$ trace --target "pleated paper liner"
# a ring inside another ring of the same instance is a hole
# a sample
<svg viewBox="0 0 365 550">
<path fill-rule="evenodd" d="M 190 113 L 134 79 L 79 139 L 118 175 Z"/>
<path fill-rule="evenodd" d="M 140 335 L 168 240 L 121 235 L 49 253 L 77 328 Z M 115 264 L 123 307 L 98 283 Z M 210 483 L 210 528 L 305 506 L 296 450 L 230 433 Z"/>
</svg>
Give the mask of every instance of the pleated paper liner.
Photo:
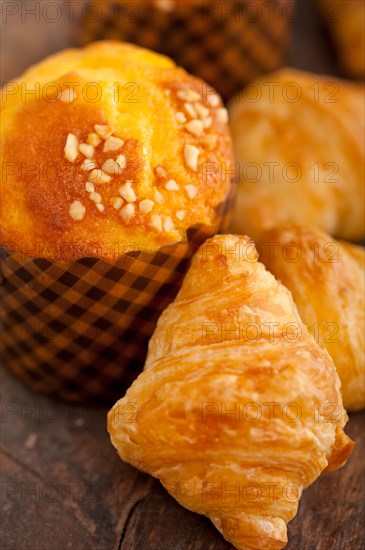
<svg viewBox="0 0 365 550">
<path fill-rule="evenodd" d="M 80 22 L 77 33 L 77 41 L 83 45 L 93 40 L 106 39 L 118 39 L 136 44 L 159 52 L 173 58 L 175 62 L 214 86 L 224 99 L 228 99 L 238 92 L 258 75 L 264 72 L 273 71 L 281 65 L 289 42 L 295 0 L 277 0 L 271 3 L 264 0 L 219 0 L 209 2 L 201 0 L 172 0 L 163 2 L 155 0 L 139 0 L 131 2 L 127 0 L 98 0 L 91 2 L 86 2 L 81 11 Z"/>
<path fill-rule="evenodd" d="M 208 237 L 227 230 L 234 202 L 235 186 L 232 181 L 227 199 L 217 207 L 217 218 L 214 226 L 199 224 L 188 228 L 186 241 L 165 246 L 153 253 L 135 251 L 125 254 L 114 263 L 95 258 L 83 258 L 69 263 L 40 258 L 30 258 L 21 253 L 2 247 L 1 321 L 2 335 L 2 355 L 8 368 L 16 375 L 35 390 L 70 401 L 106 403 L 115 402 L 125 391 L 143 367 L 149 339 L 162 312 L 177 294 L 193 254 Z"/>
</svg>

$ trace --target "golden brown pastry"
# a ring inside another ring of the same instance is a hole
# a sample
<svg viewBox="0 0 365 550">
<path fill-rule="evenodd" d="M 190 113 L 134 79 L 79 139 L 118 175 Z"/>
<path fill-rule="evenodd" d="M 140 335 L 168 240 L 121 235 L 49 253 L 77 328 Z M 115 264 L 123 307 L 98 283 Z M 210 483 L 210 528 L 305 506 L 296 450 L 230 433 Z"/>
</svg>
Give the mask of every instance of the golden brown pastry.
<svg viewBox="0 0 365 550">
<path fill-rule="evenodd" d="M 211 224 L 216 220 L 216 206 L 226 198 L 231 177 L 223 178 L 218 170 L 204 171 L 207 162 L 219 167 L 223 162 L 230 169 L 233 163 L 226 111 L 219 96 L 201 80 L 189 75 L 169 59 L 144 49 L 118 42 L 97 42 L 83 49 L 66 50 L 50 57 L 30 69 L 14 83 L 10 83 L 3 88 L 2 121 L 2 158 L 3 174 L 0 239 L 4 243 L 11 243 L 15 249 L 30 243 L 38 255 L 64 260 L 71 242 L 80 249 L 80 254 L 108 259 L 114 258 L 117 245 L 121 254 L 130 250 L 158 250 L 162 245 L 184 240 L 186 229 L 196 223 Z"/>
<path fill-rule="evenodd" d="M 122 459 L 160 479 L 165 488 L 184 506 L 209 517 L 226 539 L 239 549 L 283 548 L 287 540 L 287 523 L 295 516 L 302 489 L 312 483 L 324 469 L 333 470 L 345 462 L 353 445 L 343 431 L 346 415 L 343 409 L 338 377 L 329 354 L 318 346 L 301 321 L 289 291 L 274 278 L 257 259 L 255 247 L 247 237 L 227 235 L 210 239 L 196 254 L 177 298 L 162 314 L 150 343 L 145 369 L 120 401 L 109 411 L 108 426 L 112 441 Z M 330 412 L 326 407 L 328 402 L 334 405 Z"/>
<path fill-rule="evenodd" d="M 332 36 L 334 44 L 337 50 L 339 61 L 344 72 L 351 77 L 360 78 L 365 76 L 365 2 L 362 0 L 319 0 L 320 10 Z"/>
<path fill-rule="evenodd" d="M 290 222 L 316 226 L 337 237 L 359 240 L 365 235 L 364 194 L 364 87 L 327 76 L 321 76 L 290 69 L 284 69 L 255 81 L 230 104 L 230 120 L 236 160 L 239 185 L 234 226 L 234 230 L 257 239 L 261 230 L 283 223 Z"/>
<path fill-rule="evenodd" d="M 365 407 L 365 354 L 364 345 L 365 323 L 364 315 L 365 279 L 365 253 L 363 248 L 336 240 L 317 229 L 301 226 L 281 226 L 268 231 L 262 235 L 260 259 L 277 278 L 291 291 L 301 317 L 319 344 L 328 351 L 333 360 L 340 378 L 344 405 L 348 410 L 358 410 Z"/>
</svg>

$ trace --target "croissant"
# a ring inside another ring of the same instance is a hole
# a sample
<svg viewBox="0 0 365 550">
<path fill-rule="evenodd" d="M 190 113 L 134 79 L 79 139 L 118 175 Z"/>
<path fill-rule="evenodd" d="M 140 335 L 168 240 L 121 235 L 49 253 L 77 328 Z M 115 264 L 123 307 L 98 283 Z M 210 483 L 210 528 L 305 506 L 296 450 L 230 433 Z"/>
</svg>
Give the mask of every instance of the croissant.
<svg viewBox="0 0 365 550">
<path fill-rule="evenodd" d="M 319 0 L 319 8 L 324 21 L 332 37 L 342 70 L 350 77 L 361 78 L 365 76 L 365 55 L 364 51 L 365 43 L 365 3 L 361 0 Z"/>
<path fill-rule="evenodd" d="M 340 378 L 344 406 L 350 410 L 358 410 L 365 407 L 365 369 L 364 338 L 365 328 L 364 309 L 365 253 L 362 247 L 335 240 L 318 229 L 300 226 L 280 226 L 263 233 L 261 240 L 261 260 L 276 277 L 281 280 L 291 292 L 302 319 L 320 345 L 328 351 L 333 360 Z"/>
<path fill-rule="evenodd" d="M 365 160 L 364 137 L 364 86 L 327 76 L 323 76 L 290 69 L 284 69 L 270 75 L 265 75 L 252 83 L 230 103 L 230 122 L 236 159 L 236 178 L 239 183 L 233 230 L 257 240 L 261 229 L 267 229 L 283 223 L 296 223 L 315 226 L 339 238 L 359 240 L 365 236 L 365 220 L 364 209 L 365 199 L 364 172 Z"/>
<path fill-rule="evenodd" d="M 324 469 L 331 470 L 344 464 L 354 445 L 342 430 L 347 418 L 342 406 L 339 380 L 329 355 L 317 345 L 301 321 L 289 291 L 258 263 L 256 249 L 247 237 L 226 235 L 211 238 L 197 251 L 177 298 L 162 314 L 150 343 L 145 369 L 122 398 L 108 413 L 108 427 L 112 441 L 122 459 L 160 479 L 163 485 L 176 500 L 188 509 L 208 516 L 224 537 L 237 548 L 275 549 L 284 547 L 287 540 L 287 523 L 295 516 L 302 489 L 312 483 Z"/>
</svg>

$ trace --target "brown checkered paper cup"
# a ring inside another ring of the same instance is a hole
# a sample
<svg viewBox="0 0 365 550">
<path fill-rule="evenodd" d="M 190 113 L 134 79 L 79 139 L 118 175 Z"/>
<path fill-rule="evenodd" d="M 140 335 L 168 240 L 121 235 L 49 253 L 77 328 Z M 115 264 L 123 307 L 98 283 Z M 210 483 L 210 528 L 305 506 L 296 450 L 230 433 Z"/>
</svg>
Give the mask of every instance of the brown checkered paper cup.
<svg viewBox="0 0 365 550">
<path fill-rule="evenodd" d="M 275 70 L 281 65 L 289 42 L 291 25 L 295 17 L 294 0 L 222 0 L 88 0 L 81 9 L 78 41 L 83 44 L 100 39 L 119 39 L 152 49 L 173 58 L 176 63 L 211 84 L 226 100 L 238 92 L 259 74 Z"/>
<path fill-rule="evenodd" d="M 199 224 L 188 228 L 186 241 L 165 246 L 153 253 L 133 251 L 121 256 L 114 264 L 95 258 L 83 258 L 69 263 L 40 258 L 33 258 L 11 249 L 11 245 L 1 248 L 1 303 L 2 355 L 8 368 L 35 390 L 72 401 L 83 402 L 114 402 L 127 388 L 142 369 L 147 351 L 148 342 L 160 314 L 176 296 L 193 254 L 205 240 L 216 233 L 227 231 L 234 200 L 235 186 L 233 181 L 226 201 L 217 207 L 216 222 L 214 226 Z"/>
</svg>

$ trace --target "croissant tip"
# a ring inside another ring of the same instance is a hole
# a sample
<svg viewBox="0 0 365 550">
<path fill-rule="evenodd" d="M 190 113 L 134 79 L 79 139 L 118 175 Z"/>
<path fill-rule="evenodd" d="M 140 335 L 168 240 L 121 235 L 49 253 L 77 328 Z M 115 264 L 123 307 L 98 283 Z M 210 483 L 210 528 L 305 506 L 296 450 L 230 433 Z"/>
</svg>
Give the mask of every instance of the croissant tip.
<svg viewBox="0 0 365 550">
<path fill-rule="evenodd" d="M 251 517 L 244 514 L 240 517 L 234 518 L 211 518 L 212 522 L 226 540 L 234 545 L 237 550 L 280 550 L 285 547 L 288 541 L 287 536 L 287 528 L 285 520 L 279 517 Z"/>
<path fill-rule="evenodd" d="M 332 451 L 332 455 L 328 465 L 324 471 L 325 473 L 329 473 L 340 468 L 344 466 L 349 458 L 356 444 L 346 433 L 342 430 L 337 433 L 335 444 Z"/>
</svg>

